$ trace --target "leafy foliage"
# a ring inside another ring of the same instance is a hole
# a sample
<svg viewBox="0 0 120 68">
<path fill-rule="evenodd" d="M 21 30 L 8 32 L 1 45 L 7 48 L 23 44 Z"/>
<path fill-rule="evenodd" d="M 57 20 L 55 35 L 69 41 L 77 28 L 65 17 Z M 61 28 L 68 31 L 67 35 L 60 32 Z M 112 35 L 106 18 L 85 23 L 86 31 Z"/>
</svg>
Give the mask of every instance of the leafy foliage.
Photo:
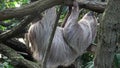
<svg viewBox="0 0 120 68">
<path fill-rule="evenodd" d="M 0 0 L 0 11 L 10 8 L 20 7 L 20 6 L 30 3 L 30 0 Z M 7 30 L 17 25 L 20 21 L 19 19 L 14 19 L 16 18 L 8 20 L 2 21 L 2 22 L 6 24 L 7 23 L 13 23 L 11 25 L 6 27 L 2 25 L 0 25 L 0 30 L 3 30 L 1 31 Z"/>
<path fill-rule="evenodd" d="M 8 62 L 12 61 L 10 60 L 5 56 L 2 55 L 0 59 L 1 63 L 0 61 L 0 68 L 15 68 Z"/>
<path fill-rule="evenodd" d="M 0 0 L 0 10 L 3 10 L 9 8 L 20 7 L 22 5 L 27 4 L 31 1 L 29 0 Z"/>
</svg>

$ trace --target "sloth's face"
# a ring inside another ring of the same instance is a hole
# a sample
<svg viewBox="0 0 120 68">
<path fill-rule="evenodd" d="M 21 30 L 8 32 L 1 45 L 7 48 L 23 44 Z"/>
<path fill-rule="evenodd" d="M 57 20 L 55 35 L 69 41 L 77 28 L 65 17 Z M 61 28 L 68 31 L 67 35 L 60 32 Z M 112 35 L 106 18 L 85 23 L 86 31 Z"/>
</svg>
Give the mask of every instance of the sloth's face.
<svg viewBox="0 0 120 68">
<path fill-rule="evenodd" d="M 83 18 L 83 19 L 92 20 L 94 17 L 94 13 L 93 12 L 89 12 L 86 14 L 85 15 Z"/>
</svg>

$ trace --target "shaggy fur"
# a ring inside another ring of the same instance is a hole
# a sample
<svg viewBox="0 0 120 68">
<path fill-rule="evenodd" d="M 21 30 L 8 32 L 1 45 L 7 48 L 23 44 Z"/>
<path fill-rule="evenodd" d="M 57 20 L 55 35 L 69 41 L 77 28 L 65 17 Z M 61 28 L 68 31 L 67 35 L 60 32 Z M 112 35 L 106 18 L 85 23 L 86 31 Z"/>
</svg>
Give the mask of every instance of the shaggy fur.
<svg viewBox="0 0 120 68">
<path fill-rule="evenodd" d="M 47 68 L 56 68 L 60 65 L 67 66 L 74 62 L 76 58 L 84 53 L 87 48 L 94 40 L 96 33 L 96 29 L 97 23 L 96 19 L 92 13 L 91 12 L 86 14 L 78 23 L 79 9 L 79 7 L 78 6 L 74 6 L 72 9 L 71 15 L 69 17 L 64 28 L 60 27 L 57 27 L 54 38 L 53 39 L 51 49 L 49 53 L 49 57 L 47 59 Z M 53 26 L 55 22 L 56 18 L 56 10 L 54 6 L 53 8 L 46 10 L 44 15 L 42 19 L 35 23 L 33 23 L 29 29 L 28 33 L 28 37 L 31 49 L 32 53 L 33 51 L 33 56 L 37 61 L 42 62 L 43 62 L 43 58 L 46 48 L 48 45 L 50 36 L 53 29 Z"/>
</svg>

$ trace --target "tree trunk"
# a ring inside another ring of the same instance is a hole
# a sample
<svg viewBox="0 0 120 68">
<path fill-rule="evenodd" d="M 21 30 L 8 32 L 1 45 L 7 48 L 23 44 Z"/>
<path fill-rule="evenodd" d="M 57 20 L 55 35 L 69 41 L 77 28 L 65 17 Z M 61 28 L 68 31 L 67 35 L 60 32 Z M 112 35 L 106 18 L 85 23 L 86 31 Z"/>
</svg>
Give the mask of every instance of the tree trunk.
<svg viewBox="0 0 120 68">
<path fill-rule="evenodd" d="M 119 40 L 118 40 L 120 36 L 119 37 L 120 31 L 120 0 L 109 0 L 108 3 L 108 4 L 102 18 L 103 18 L 101 22 L 100 28 L 99 39 L 98 49 L 97 50 L 95 62 L 95 68 L 113 68 L 112 65 L 116 49 L 117 45 L 119 44 Z"/>
</svg>

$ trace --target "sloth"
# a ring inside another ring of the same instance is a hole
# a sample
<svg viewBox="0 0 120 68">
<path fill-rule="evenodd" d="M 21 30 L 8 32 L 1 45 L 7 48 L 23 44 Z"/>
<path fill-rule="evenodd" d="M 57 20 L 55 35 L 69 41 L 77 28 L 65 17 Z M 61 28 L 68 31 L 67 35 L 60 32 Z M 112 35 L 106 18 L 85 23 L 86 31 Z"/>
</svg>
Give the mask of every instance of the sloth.
<svg viewBox="0 0 120 68">
<path fill-rule="evenodd" d="M 81 20 L 78 20 L 79 14 L 80 13 L 78 5 L 73 5 L 70 16 L 68 18 L 64 27 L 62 27 L 58 26 L 55 32 L 55 33 L 51 46 L 48 57 L 47 56 L 46 64 L 46 68 L 56 68 L 60 65 L 65 66 L 67 66 L 73 63 L 77 57 L 82 55 L 89 46 L 94 40 L 96 35 L 97 23 L 97 21 L 93 13 L 94 12 L 90 12 L 86 14 L 85 14 Z M 52 32 L 54 23 L 55 23 L 56 17 L 56 9 L 57 8 L 53 7 L 44 12 L 43 18 L 40 20 L 39 20 L 31 25 L 28 31 L 28 33 L 27 37 L 30 45 L 29 46 L 31 49 L 32 54 L 35 60 L 37 60 L 39 62 L 43 62 L 43 58 L 45 54 L 46 47 L 48 46 L 49 40 L 50 37 Z"/>
</svg>

